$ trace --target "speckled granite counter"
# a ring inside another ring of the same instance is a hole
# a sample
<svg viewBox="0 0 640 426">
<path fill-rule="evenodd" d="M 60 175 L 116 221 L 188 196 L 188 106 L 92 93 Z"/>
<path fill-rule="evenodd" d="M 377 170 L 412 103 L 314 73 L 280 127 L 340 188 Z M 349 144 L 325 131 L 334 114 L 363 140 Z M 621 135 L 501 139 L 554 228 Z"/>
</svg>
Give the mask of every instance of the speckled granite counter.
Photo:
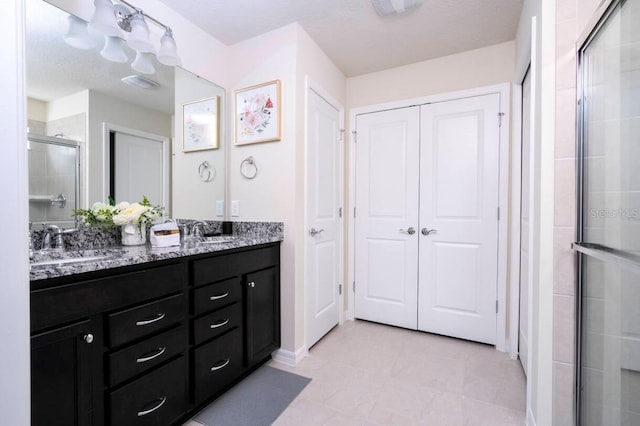
<svg viewBox="0 0 640 426">
<path fill-rule="evenodd" d="M 41 259 L 32 259 L 30 270 L 30 280 L 34 281 L 115 268 L 144 263 L 184 257 L 283 241 L 284 235 L 282 223 L 260 223 L 240 222 L 234 225 L 234 235 L 208 238 L 191 238 L 184 241 L 179 246 L 160 248 L 154 248 L 149 244 L 138 246 L 114 246 L 103 248 L 87 248 L 80 250 L 69 250 L 62 253 L 51 252 Z"/>
</svg>

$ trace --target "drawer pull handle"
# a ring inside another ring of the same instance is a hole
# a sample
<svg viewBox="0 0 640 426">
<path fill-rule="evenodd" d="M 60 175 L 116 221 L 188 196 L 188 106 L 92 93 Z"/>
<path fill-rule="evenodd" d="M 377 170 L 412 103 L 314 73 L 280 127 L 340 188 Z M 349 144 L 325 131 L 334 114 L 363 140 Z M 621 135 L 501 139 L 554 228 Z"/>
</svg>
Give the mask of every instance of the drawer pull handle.
<svg viewBox="0 0 640 426">
<path fill-rule="evenodd" d="M 160 356 L 166 351 L 166 347 L 161 347 L 163 348 L 158 348 L 153 355 L 146 354 L 143 356 L 137 359 L 136 363 L 144 363 L 152 360 Z"/>
<path fill-rule="evenodd" d="M 228 318 L 220 322 L 213 324 L 210 325 L 210 328 L 213 329 L 221 327 L 229 323 L 230 320 Z"/>
<path fill-rule="evenodd" d="M 161 320 L 165 318 L 165 313 L 161 313 L 156 316 L 156 317 L 135 322 L 137 326 L 145 326 L 156 322 Z"/>
<path fill-rule="evenodd" d="M 219 370 L 225 367 L 230 363 L 230 359 L 225 359 L 221 364 L 213 366 L 210 370 L 213 372 L 214 371 Z"/>
<path fill-rule="evenodd" d="M 147 415 L 159 409 L 165 403 L 167 398 L 166 397 L 162 397 L 159 401 L 160 401 L 157 405 L 147 410 L 137 412 L 137 416 L 140 417 Z"/>
<path fill-rule="evenodd" d="M 218 295 L 211 296 L 210 299 L 212 301 L 224 298 L 228 296 L 229 294 L 229 292 L 226 292 L 226 293 Z"/>
</svg>

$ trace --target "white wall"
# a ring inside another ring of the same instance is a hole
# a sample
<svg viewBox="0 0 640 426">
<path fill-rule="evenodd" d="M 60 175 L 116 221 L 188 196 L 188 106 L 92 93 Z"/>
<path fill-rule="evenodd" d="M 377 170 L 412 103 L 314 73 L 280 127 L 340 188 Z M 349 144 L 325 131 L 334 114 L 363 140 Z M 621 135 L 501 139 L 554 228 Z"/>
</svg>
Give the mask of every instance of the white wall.
<svg viewBox="0 0 640 426">
<path fill-rule="evenodd" d="M 457 54 L 434 59 L 347 79 L 347 99 L 349 108 L 364 106 L 449 92 L 508 82 L 512 80 L 515 61 L 515 43 L 511 41 Z"/>
<path fill-rule="evenodd" d="M 174 137 L 172 161 L 172 201 L 171 216 L 175 218 L 204 219 L 212 219 L 216 217 L 216 201 L 225 201 L 225 166 L 226 158 L 225 154 L 229 149 L 229 144 L 219 140 L 219 148 L 214 150 L 207 150 L 183 153 L 183 104 L 217 96 L 219 97 L 218 123 L 219 137 L 225 139 L 228 120 L 220 119 L 220 113 L 226 110 L 226 90 L 181 69 L 175 68 L 175 100 L 174 127 L 177 131 Z M 209 182 L 202 181 L 198 172 L 199 167 L 204 161 L 208 162 L 215 171 L 215 177 Z M 222 221 L 224 215 L 217 218 Z M 222 117 L 228 117 L 223 113 Z"/>
<path fill-rule="evenodd" d="M 230 67 L 235 78 L 230 87 L 234 90 L 278 79 L 281 80 L 282 136 L 281 141 L 230 147 L 229 176 L 230 200 L 238 200 L 240 204 L 240 216 L 231 220 L 283 221 L 285 225 L 285 239 L 282 245 L 281 292 L 282 322 L 282 349 L 289 351 L 295 351 L 304 345 L 303 241 L 304 235 L 303 199 L 304 165 L 304 75 L 308 74 L 322 85 L 337 99 L 344 101 L 344 77 L 304 32 L 298 24 L 292 24 L 231 47 Z M 253 156 L 259 168 L 259 172 L 255 179 L 249 180 L 242 177 L 239 172 L 240 163 L 249 156 Z M 231 123 L 229 132 L 234 135 Z M 234 112 L 229 117 L 232 123 Z M 229 103 L 233 109 L 233 98 Z"/>
<path fill-rule="evenodd" d="M 105 141 L 103 123 L 107 123 L 124 127 L 165 137 L 172 138 L 171 129 L 172 116 L 155 111 L 144 109 L 116 99 L 95 91 L 89 91 L 88 126 L 87 150 L 88 158 L 87 164 L 90 170 L 87 195 L 84 199 L 89 206 L 98 201 L 106 202 L 104 195 L 104 184 L 105 162 L 104 149 L 109 140 Z M 139 201 L 137 200 L 115 200 L 119 201 Z"/>
<path fill-rule="evenodd" d="M 28 119 L 43 122 L 47 122 L 47 112 L 46 103 L 32 98 L 27 98 L 27 109 Z"/>
<path fill-rule="evenodd" d="M 0 190 L 5 206 L 0 212 L 0 221 L 3 225 L 4 244 L 0 244 L 0 269 L 2 273 L 0 288 L 0 339 L 3 348 L 0 354 L 0 411 L 3 424 L 19 426 L 30 425 L 30 354 L 29 337 L 30 333 L 27 230 L 28 214 L 27 187 L 27 153 L 25 140 L 26 132 L 26 96 L 24 84 L 24 2 L 20 0 L 0 0 L 0 8 L 3 12 L 0 21 L 4 36 L 0 40 L 0 48 L 3 60 L 3 77 L 0 81 L 0 127 L 2 154 L 0 158 L 0 168 L 2 175 Z"/>
</svg>

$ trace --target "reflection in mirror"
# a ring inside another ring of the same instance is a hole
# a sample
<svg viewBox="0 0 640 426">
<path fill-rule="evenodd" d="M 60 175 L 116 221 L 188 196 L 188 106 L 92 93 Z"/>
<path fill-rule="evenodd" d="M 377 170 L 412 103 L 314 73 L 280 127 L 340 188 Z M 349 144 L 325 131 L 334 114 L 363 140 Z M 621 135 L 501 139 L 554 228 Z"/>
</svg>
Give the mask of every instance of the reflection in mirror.
<svg viewBox="0 0 640 426">
<path fill-rule="evenodd" d="M 28 135 L 29 193 L 29 211 L 30 223 L 54 224 L 66 228 L 74 226 L 73 209 L 77 209 L 77 198 L 79 190 L 79 142 L 63 139 L 61 135 L 53 138 L 31 134 Z"/>
<path fill-rule="evenodd" d="M 125 43 L 119 43 L 128 60 L 124 64 L 106 60 L 100 54 L 105 44 L 105 37 L 89 31 L 94 47 L 90 49 L 78 49 L 64 42 L 64 38 L 69 29 L 69 13 L 53 5 L 61 1 L 27 0 L 26 5 L 26 67 L 28 122 L 29 130 L 48 136 L 60 134 L 81 144 L 80 157 L 80 182 L 77 203 L 80 208 L 87 208 L 97 201 L 104 201 L 115 190 L 116 201 L 139 201 L 120 198 L 117 188 L 128 181 L 134 183 L 131 194 L 143 193 L 147 191 L 138 178 L 126 177 L 118 179 L 119 170 L 134 167 L 138 176 L 145 175 L 156 187 L 161 179 L 161 189 L 154 188 L 152 192 L 162 199 L 151 199 L 151 203 L 164 205 L 171 216 L 175 216 L 177 194 L 194 193 L 192 186 L 201 183 L 190 162 L 201 163 L 205 160 L 216 166 L 216 179 L 206 183 L 206 198 L 196 189 L 195 197 L 207 199 L 207 204 L 212 206 L 211 212 L 195 211 L 197 216 L 212 218 L 215 200 L 224 198 L 224 140 L 220 140 L 219 149 L 194 153 L 182 153 L 182 104 L 192 96 L 191 90 L 197 86 L 202 99 L 204 93 L 213 93 L 220 98 L 220 113 L 224 110 L 225 90 L 182 69 L 161 65 L 152 54 L 150 59 L 156 72 L 150 75 L 142 74 L 132 69 L 131 65 L 136 55 Z M 163 142 L 163 147 L 155 150 L 156 165 L 149 171 L 145 170 L 144 154 L 133 155 L 134 147 L 119 142 L 120 150 L 113 151 L 114 141 L 118 132 L 128 135 L 147 137 Z M 130 76 L 141 85 L 124 84 L 122 79 Z M 224 135 L 224 129 L 219 129 L 220 135 Z M 64 2 L 66 6 L 76 2 Z"/>
</svg>

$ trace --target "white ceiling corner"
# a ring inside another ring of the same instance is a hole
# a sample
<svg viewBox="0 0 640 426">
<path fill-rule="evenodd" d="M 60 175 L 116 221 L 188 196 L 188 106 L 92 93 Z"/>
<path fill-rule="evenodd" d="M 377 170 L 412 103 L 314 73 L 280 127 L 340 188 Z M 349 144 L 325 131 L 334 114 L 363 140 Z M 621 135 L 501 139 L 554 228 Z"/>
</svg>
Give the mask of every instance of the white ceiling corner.
<svg viewBox="0 0 640 426">
<path fill-rule="evenodd" d="M 359 75 L 475 49 L 512 40 L 515 36 L 523 0 L 424 0 L 422 6 L 401 15 L 385 18 L 378 16 L 369 0 L 244 0 L 222 1 L 198 0 L 159 0 L 228 46 L 297 21 L 343 72 L 348 77 Z"/>
</svg>

